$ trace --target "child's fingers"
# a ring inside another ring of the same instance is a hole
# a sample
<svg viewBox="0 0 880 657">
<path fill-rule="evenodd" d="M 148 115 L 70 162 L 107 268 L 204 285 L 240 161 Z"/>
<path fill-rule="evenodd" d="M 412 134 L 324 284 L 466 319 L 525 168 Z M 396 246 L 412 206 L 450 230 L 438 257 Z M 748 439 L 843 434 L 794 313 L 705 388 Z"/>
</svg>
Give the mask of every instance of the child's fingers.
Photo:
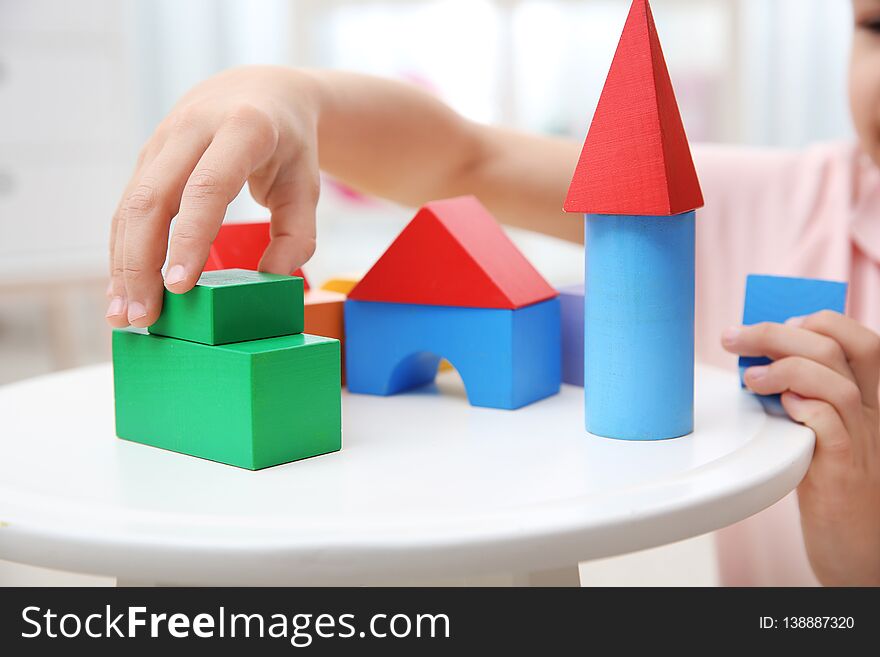
<svg viewBox="0 0 880 657">
<path fill-rule="evenodd" d="M 260 271 L 288 274 L 305 264 L 313 255 L 316 247 L 316 207 L 320 191 L 320 181 L 317 160 L 304 155 L 292 164 L 281 168 L 265 196 L 266 204 L 271 212 L 271 229 L 272 239 L 260 262 Z"/>
<path fill-rule="evenodd" d="M 109 249 L 110 269 L 110 282 L 107 292 L 109 303 L 105 316 L 108 323 L 115 328 L 121 328 L 128 325 L 127 314 L 127 305 L 121 255 L 124 242 L 124 226 L 123 201 L 120 201 L 112 219 Z M 127 198 L 130 194 L 136 178 L 132 178 L 125 189 L 122 199 Z M 136 170 L 135 176 L 139 175 Z"/>
<path fill-rule="evenodd" d="M 790 324 L 802 327 L 833 339 L 840 344 L 863 394 L 863 404 L 872 409 L 878 409 L 878 385 L 880 385 L 880 336 L 853 319 L 832 311 L 824 311 L 807 317 L 790 320 Z"/>
<path fill-rule="evenodd" d="M 765 366 L 751 367 L 744 372 L 744 382 L 749 389 L 758 394 L 767 395 L 789 392 L 793 392 L 805 398 L 827 402 L 836 410 L 843 422 L 847 432 L 851 437 L 856 438 L 863 435 L 864 422 L 861 392 L 856 383 L 831 369 L 814 361 L 800 357 L 788 357 Z M 866 446 L 854 439 L 853 444 L 854 451 L 863 451 Z"/>
<path fill-rule="evenodd" d="M 165 259 L 170 221 L 178 210 L 184 185 L 197 160 L 206 147 L 208 138 L 205 134 L 191 131 L 168 140 L 150 164 L 145 167 L 126 199 L 123 211 L 124 242 L 121 251 L 117 248 L 116 258 L 121 260 L 121 267 L 125 282 L 128 323 L 144 328 L 155 322 L 161 310 L 162 300 L 162 280 L 161 269 Z"/>
<path fill-rule="evenodd" d="M 277 130 L 266 115 L 258 110 L 244 108 L 226 119 L 192 171 L 184 187 L 180 201 L 180 210 L 170 243 L 165 286 L 174 293 L 183 293 L 195 285 L 207 259 L 211 244 L 221 225 L 228 205 L 242 189 L 250 174 L 265 163 L 274 153 L 277 143 Z"/>
<path fill-rule="evenodd" d="M 774 361 L 793 356 L 799 356 L 813 360 L 830 368 L 853 381 L 856 379 L 841 345 L 834 339 L 806 329 L 775 323 L 768 322 L 748 326 L 734 327 L 725 331 L 722 336 L 722 344 L 726 350 L 744 356 L 766 356 Z"/>
<path fill-rule="evenodd" d="M 781 397 L 783 407 L 792 419 L 809 427 L 815 432 L 817 439 L 817 452 L 822 451 L 838 454 L 847 452 L 852 447 L 850 436 L 839 414 L 832 405 L 824 401 L 805 398 L 793 392 L 784 392 Z"/>
<path fill-rule="evenodd" d="M 128 325 L 126 292 L 122 264 L 122 257 L 124 242 L 124 205 L 126 200 L 131 194 L 141 175 L 143 168 L 151 163 L 157 151 L 156 141 L 154 137 L 142 150 L 139 155 L 131 177 L 123 192 L 112 217 L 109 244 L 109 257 L 110 283 L 107 290 L 107 295 L 109 303 L 105 316 L 109 324 L 117 329 Z"/>
<path fill-rule="evenodd" d="M 115 328 L 121 328 L 129 325 L 127 315 L 128 311 L 124 275 L 122 265 L 122 255 L 124 247 L 125 226 L 121 211 L 118 211 L 114 219 L 113 244 L 111 255 L 111 277 L 108 295 L 110 298 L 105 317 L 108 323 Z"/>
</svg>

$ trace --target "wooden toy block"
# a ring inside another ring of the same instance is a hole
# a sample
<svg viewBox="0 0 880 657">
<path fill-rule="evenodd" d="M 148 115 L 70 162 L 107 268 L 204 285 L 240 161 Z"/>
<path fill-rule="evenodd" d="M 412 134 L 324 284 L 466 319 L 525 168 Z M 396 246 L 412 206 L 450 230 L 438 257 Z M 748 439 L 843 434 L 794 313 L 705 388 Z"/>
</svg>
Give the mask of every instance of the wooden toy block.
<svg viewBox="0 0 880 657">
<path fill-rule="evenodd" d="M 695 210 L 703 205 L 702 194 L 649 3 L 645 0 L 634 0 L 564 204 L 566 211 L 586 214 L 586 285 L 584 305 L 584 370 L 586 430 L 605 437 L 633 440 L 658 440 L 686 435 L 693 430 Z"/>
<path fill-rule="evenodd" d="M 634 0 L 565 202 L 566 211 L 591 214 L 667 216 L 681 214 L 703 206 L 703 198 L 648 0 Z"/>
<path fill-rule="evenodd" d="M 328 338 L 299 334 L 218 346 L 212 346 L 128 330 L 116 330 L 113 335 L 114 380 L 116 405 L 116 431 L 119 438 L 253 470 L 340 450 L 341 446 L 341 401 L 339 375 L 339 341 Z"/>
<path fill-rule="evenodd" d="M 238 223 L 232 222 L 223 224 L 213 242 L 209 254 L 204 271 L 211 271 L 223 269 L 244 269 L 256 271 L 263 254 L 271 241 L 269 221 L 257 222 Z M 301 269 L 297 269 L 292 275 L 303 278 L 304 290 L 310 290 L 309 283 Z"/>
<path fill-rule="evenodd" d="M 554 298 L 557 293 L 532 266 L 506 235 L 498 223 L 476 198 L 468 196 L 429 203 L 421 209 L 348 296 L 351 300 L 378 302 L 482 308 L 514 309 Z"/>
<path fill-rule="evenodd" d="M 743 325 L 751 325 L 764 322 L 783 323 L 793 317 L 810 315 L 823 310 L 830 310 L 844 314 L 848 285 L 843 282 L 803 278 L 756 275 L 749 275 L 747 279 L 743 318 Z M 753 366 L 768 364 L 770 359 L 762 357 L 740 357 L 739 364 L 741 382 L 746 369 Z"/>
<path fill-rule="evenodd" d="M 345 385 L 344 347 L 344 303 L 346 299 L 345 295 L 337 292 L 333 292 L 322 289 L 316 290 L 312 289 L 304 294 L 304 331 L 310 334 L 338 339 L 342 344 L 342 384 Z"/>
<path fill-rule="evenodd" d="M 216 345 L 299 333 L 303 332 L 303 280 L 298 277 L 273 275 L 249 270 L 234 269 L 204 272 L 195 287 L 184 295 L 165 292 L 163 310 L 158 320 L 149 329 L 149 333 L 212 345 Z"/>
<path fill-rule="evenodd" d="M 364 276 L 360 273 L 353 273 L 349 274 L 340 274 L 332 277 L 326 281 L 321 285 L 321 289 L 348 295 L 351 291 Z"/>
<path fill-rule="evenodd" d="M 343 306 L 347 296 L 343 294 L 320 289 L 312 290 L 304 294 L 304 331 L 311 334 L 334 338 L 341 340 L 343 335 Z"/>
<path fill-rule="evenodd" d="M 363 274 L 340 274 L 326 281 L 321 287 L 322 290 L 333 291 L 348 295 L 351 291 L 363 277 Z M 447 359 L 441 359 L 439 366 L 439 371 L 449 371 L 454 369 Z M 343 361 L 343 385 L 345 385 L 345 378 L 344 374 L 345 368 Z M 309 330 L 307 325 L 306 330 L 313 333 L 322 334 L 318 331 Z M 344 343 L 343 345 L 343 356 L 344 354 Z"/>
<path fill-rule="evenodd" d="M 448 358 L 461 375 L 471 405 L 504 409 L 515 409 L 557 393 L 560 386 L 561 374 L 559 302 L 556 298 L 514 310 L 490 308 L 403 304 L 349 300 L 345 303 L 347 381 L 349 392 L 390 396 L 434 381 L 441 357 Z"/>
<path fill-rule="evenodd" d="M 676 218 L 587 215 L 585 239 L 590 248 L 586 260 L 584 375 L 587 431 L 597 435 L 626 440 L 653 440 L 680 437 L 693 431 L 694 364 L 695 224 L 694 212 Z"/>
<path fill-rule="evenodd" d="M 562 383 L 584 387 L 584 284 L 579 284 L 559 289 L 561 321 Z"/>
</svg>

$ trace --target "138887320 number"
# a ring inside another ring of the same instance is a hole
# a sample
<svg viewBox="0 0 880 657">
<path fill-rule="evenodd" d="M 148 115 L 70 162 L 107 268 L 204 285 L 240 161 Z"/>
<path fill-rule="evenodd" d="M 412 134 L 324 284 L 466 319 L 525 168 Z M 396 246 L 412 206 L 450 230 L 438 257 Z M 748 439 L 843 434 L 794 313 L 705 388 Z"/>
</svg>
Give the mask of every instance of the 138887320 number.
<svg viewBox="0 0 880 657">
<path fill-rule="evenodd" d="M 780 618 L 769 616 L 761 616 L 759 622 L 760 629 L 785 629 L 790 630 L 813 629 L 853 629 L 855 625 L 854 617 L 850 616 L 787 616 Z"/>
<path fill-rule="evenodd" d="M 850 629 L 854 628 L 854 618 L 850 616 L 791 616 L 782 618 L 781 628 L 790 629 Z"/>
</svg>

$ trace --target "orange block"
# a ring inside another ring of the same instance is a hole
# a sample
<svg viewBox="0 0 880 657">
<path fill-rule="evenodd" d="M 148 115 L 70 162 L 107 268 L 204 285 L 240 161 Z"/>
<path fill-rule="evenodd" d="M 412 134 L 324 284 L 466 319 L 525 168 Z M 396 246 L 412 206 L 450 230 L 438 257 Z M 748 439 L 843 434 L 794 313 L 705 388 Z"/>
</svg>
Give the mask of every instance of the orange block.
<svg viewBox="0 0 880 657">
<path fill-rule="evenodd" d="M 319 289 L 312 289 L 304 293 L 304 332 L 309 334 L 339 339 L 341 343 L 342 369 L 342 384 L 345 385 L 344 332 L 344 303 L 346 299 L 345 294 Z"/>
<path fill-rule="evenodd" d="M 344 273 L 332 277 L 326 281 L 321 285 L 321 289 L 341 293 L 347 295 L 361 279 L 364 274 L 358 273 Z"/>
</svg>

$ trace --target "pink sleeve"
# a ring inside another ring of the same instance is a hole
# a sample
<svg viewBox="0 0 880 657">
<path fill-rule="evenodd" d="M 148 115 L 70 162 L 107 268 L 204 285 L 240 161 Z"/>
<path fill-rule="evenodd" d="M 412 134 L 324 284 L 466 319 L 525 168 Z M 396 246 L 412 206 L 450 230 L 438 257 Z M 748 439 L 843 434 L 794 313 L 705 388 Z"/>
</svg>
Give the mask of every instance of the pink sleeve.
<svg viewBox="0 0 880 657">
<path fill-rule="evenodd" d="M 698 214 L 697 235 L 697 302 L 696 343 L 698 360 L 720 366 L 734 368 L 737 359 L 720 348 L 719 336 L 725 327 L 741 322 L 746 275 L 753 273 L 849 279 L 852 249 L 848 225 L 852 217 L 856 153 L 851 145 L 816 146 L 806 151 L 792 152 L 709 146 L 696 146 L 694 156 L 707 204 Z M 813 585 L 817 583 L 807 559 L 800 530 L 796 496 L 794 492 L 780 502 L 746 520 L 716 533 L 721 584 L 744 586 Z"/>
<path fill-rule="evenodd" d="M 741 321 L 745 279 L 751 273 L 834 278 L 847 277 L 850 246 L 849 234 L 845 227 L 851 215 L 855 156 L 852 145 L 835 144 L 815 147 L 804 151 L 788 151 L 718 146 L 696 146 L 694 155 L 705 198 L 705 207 L 698 212 L 697 237 L 697 355 L 700 360 L 720 366 L 732 367 L 736 360 L 720 348 L 719 337 L 723 329 Z"/>
</svg>

